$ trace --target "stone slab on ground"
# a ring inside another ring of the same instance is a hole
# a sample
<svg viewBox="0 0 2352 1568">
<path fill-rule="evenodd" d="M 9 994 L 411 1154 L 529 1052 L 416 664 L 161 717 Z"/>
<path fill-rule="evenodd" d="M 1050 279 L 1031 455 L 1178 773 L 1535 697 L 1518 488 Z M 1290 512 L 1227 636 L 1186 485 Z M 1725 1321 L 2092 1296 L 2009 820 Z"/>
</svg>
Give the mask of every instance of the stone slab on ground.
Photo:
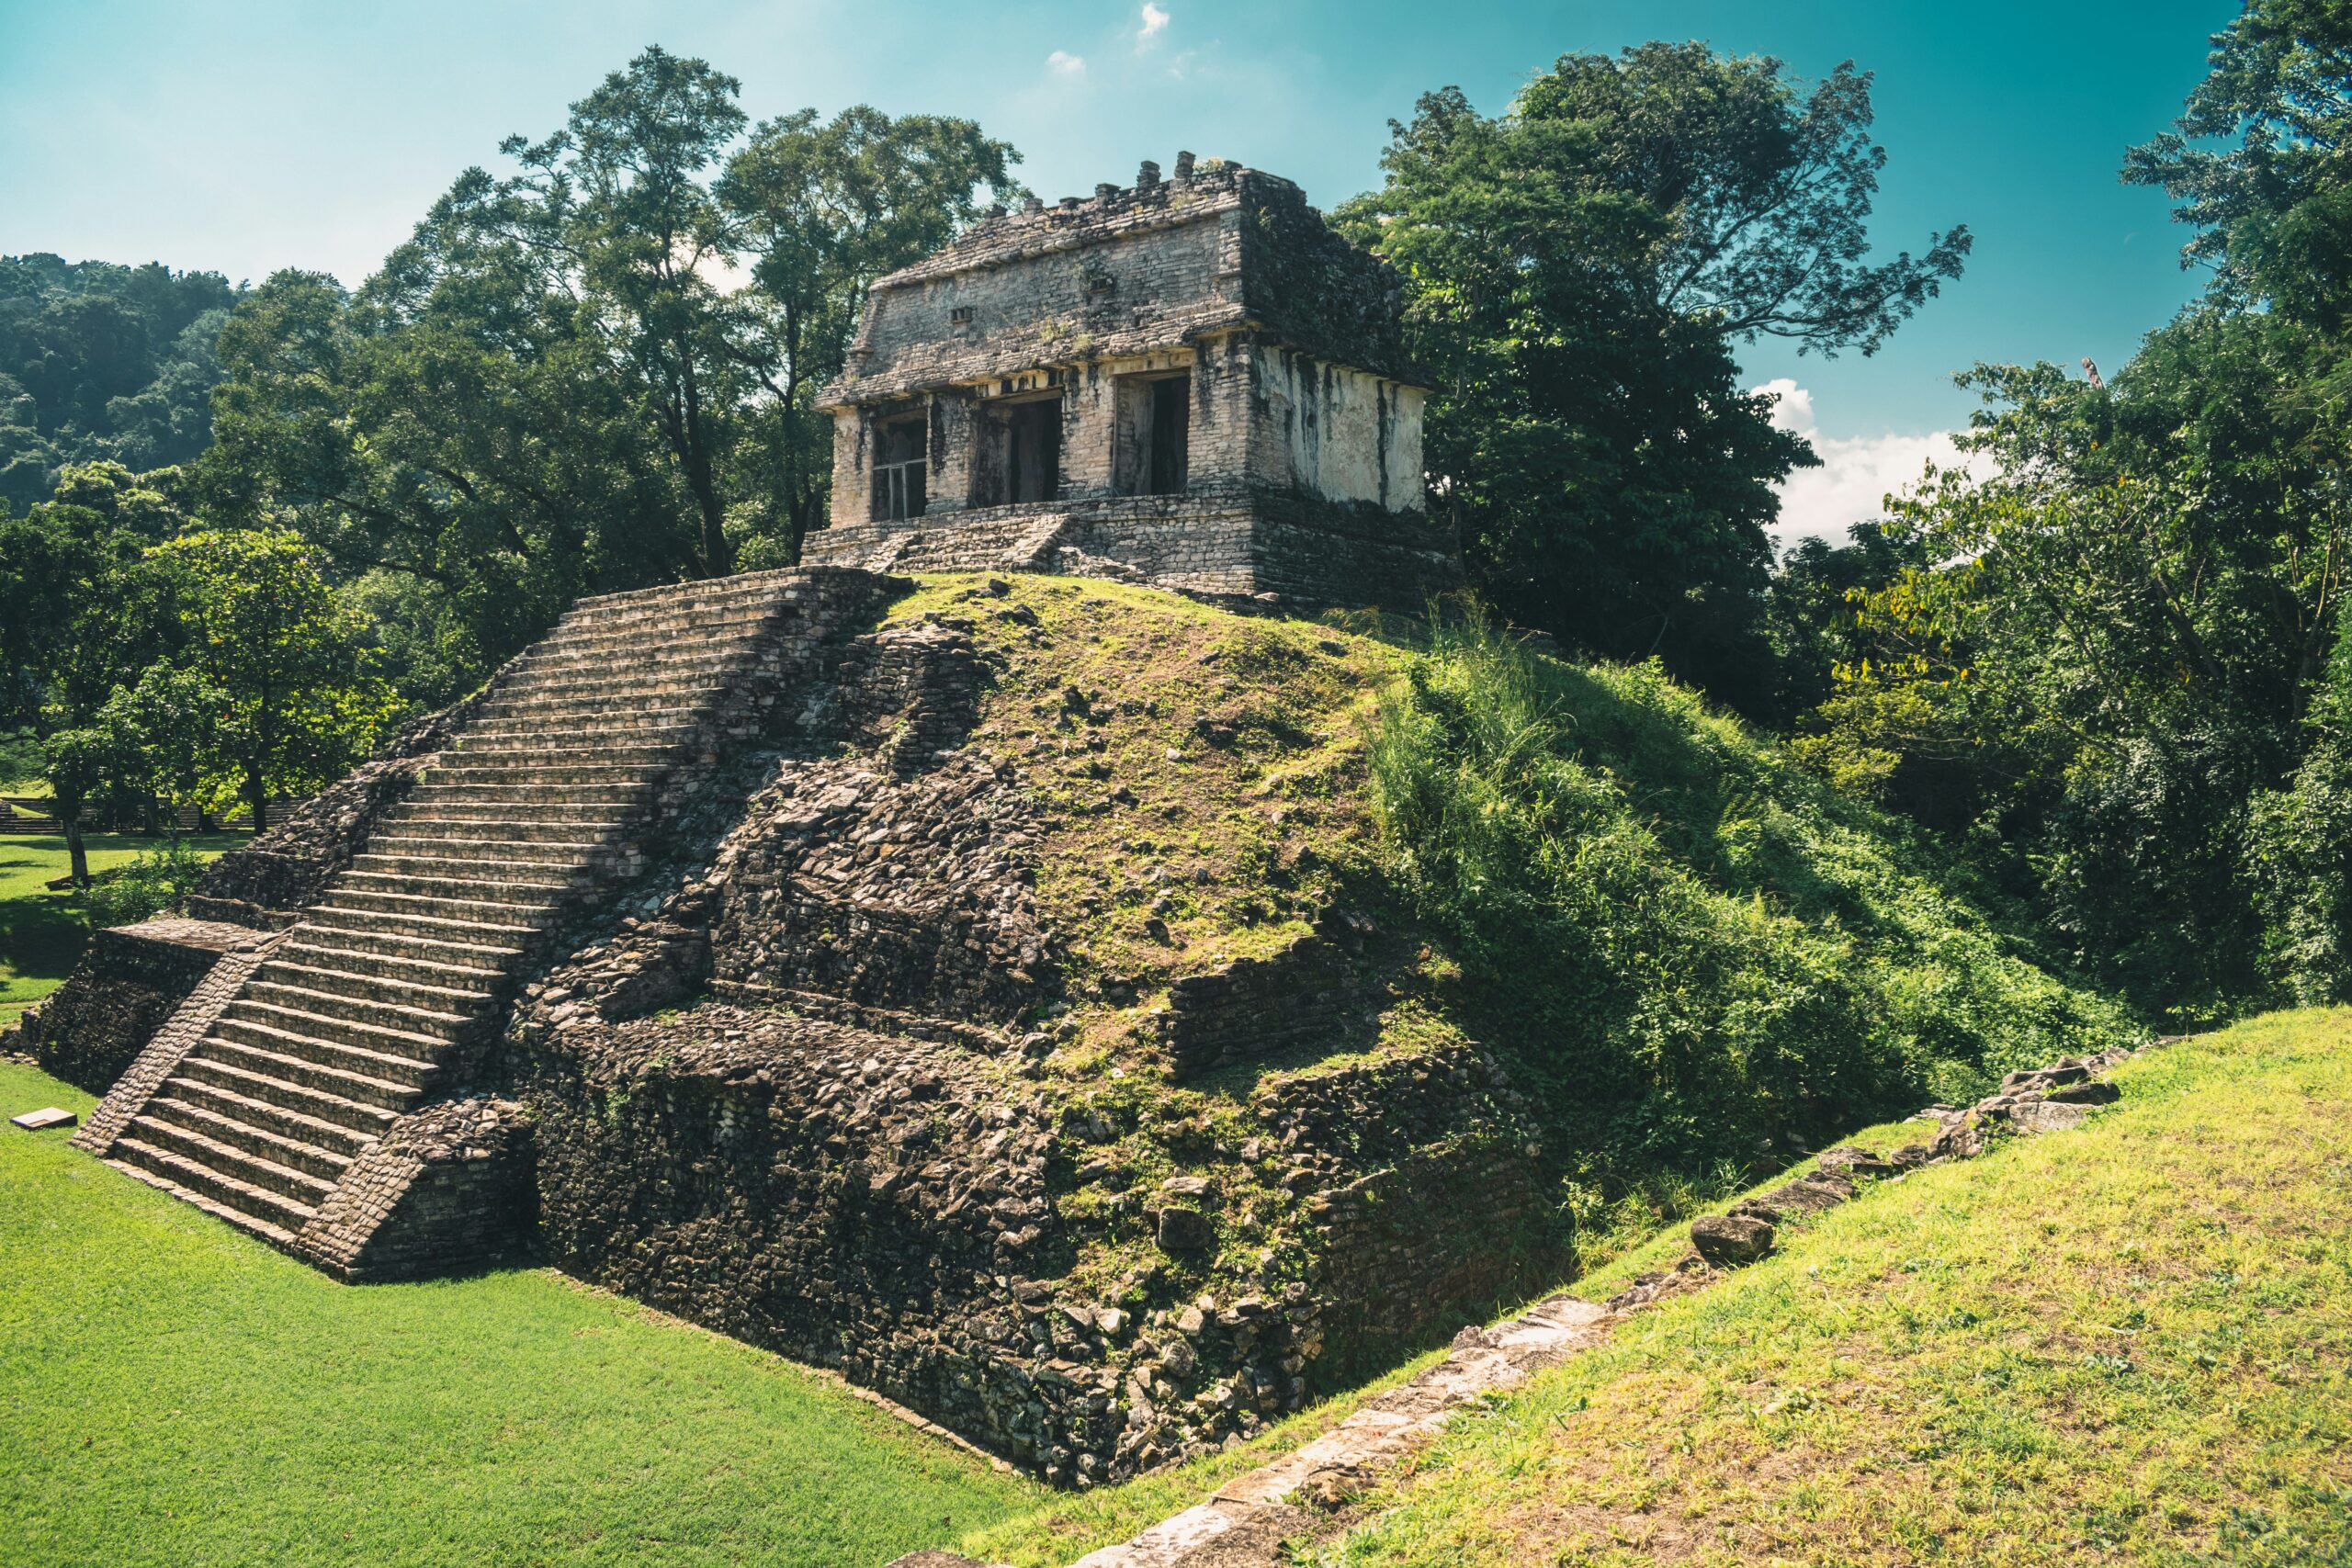
<svg viewBox="0 0 2352 1568">
<path fill-rule="evenodd" d="M 37 1131 L 74 1125 L 79 1119 L 75 1113 L 60 1108 L 48 1107 L 20 1114 L 10 1119 L 12 1124 L 21 1129 Z"/>
</svg>

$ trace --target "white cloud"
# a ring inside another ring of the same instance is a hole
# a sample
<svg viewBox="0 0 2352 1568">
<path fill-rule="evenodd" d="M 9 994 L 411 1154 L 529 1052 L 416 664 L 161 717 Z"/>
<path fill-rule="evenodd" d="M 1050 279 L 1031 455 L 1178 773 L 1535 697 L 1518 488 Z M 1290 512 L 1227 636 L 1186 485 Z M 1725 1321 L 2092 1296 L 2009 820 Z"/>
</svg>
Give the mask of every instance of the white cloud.
<svg viewBox="0 0 2352 1568">
<path fill-rule="evenodd" d="M 1170 13 L 1159 6 L 1148 0 L 1140 9 L 1139 40 L 1148 42 L 1166 28 L 1170 19 Z"/>
<path fill-rule="evenodd" d="M 1076 76 L 1083 73 L 1087 66 L 1084 58 L 1061 50 L 1056 50 L 1049 55 L 1046 62 L 1049 69 L 1056 73 L 1066 76 Z"/>
<path fill-rule="evenodd" d="M 1781 486 L 1781 512 L 1773 531 L 1777 544 L 1784 547 L 1809 536 L 1842 544 L 1855 523 L 1883 517 L 1886 494 L 1909 490 L 1922 479 L 1926 467 L 1982 468 L 1984 458 L 1960 451 L 1951 431 L 1837 438 L 1820 434 L 1811 392 L 1790 378 L 1781 377 L 1755 389 L 1774 397 L 1773 423 L 1807 438 L 1821 460 L 1820 468 L 1795 470 Z"/>
</svg>

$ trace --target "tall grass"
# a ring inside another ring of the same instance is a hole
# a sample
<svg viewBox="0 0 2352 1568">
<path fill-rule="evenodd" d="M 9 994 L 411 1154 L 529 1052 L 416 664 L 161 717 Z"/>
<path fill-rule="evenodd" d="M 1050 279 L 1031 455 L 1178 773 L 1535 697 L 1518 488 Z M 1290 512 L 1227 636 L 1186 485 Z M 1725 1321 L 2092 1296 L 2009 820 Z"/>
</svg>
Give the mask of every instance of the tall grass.
<svg viewBox="0 0 2352 1568">
<path fill-rule="evenodd" d="M 2006 1068 L 2103 1046 L 2135 1033 L 2119 1008 L 2039 968 L 2018 936 L 1992 923 L 1925 845 L 1789 767 L 1776 750 L 1648 667 L 1574 667 L 1527 650 L 1476 618 L 1441 626 L 1383 702 L 1371 750 L 1376 807 L 1390 873 L 1422 916 L 1452 935 L 1464 975 L 1461 1004 L 1488 1039 L 1510 1050 L 1546 1105 L 1548 1129 L 1572 1172 L 1569 1203 L 1591 1208 L 1648 1182 L 1664 1209 L 1677 1189 L 1707 1190 L 1786 1149 L 1933 1096 L 1967 1094 Z"/>
</svg>

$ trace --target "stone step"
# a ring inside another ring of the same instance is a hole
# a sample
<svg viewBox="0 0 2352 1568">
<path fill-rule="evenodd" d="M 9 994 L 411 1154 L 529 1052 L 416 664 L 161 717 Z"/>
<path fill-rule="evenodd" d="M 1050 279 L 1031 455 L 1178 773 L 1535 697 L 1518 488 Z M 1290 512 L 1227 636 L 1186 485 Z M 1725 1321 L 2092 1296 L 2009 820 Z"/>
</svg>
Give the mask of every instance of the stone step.
<svg viewBox="0 0 2352 1568">
<path fill-rule="evenodd" d="M 459 863 L 480 872 L 489 868 L 514 872 L 531 880 L 564 881 L 593 873 L 598 864 L 611 859 L 613 847 L 601 841 L 549 841 L 429 839 L 389 832 L 371 835 L 363 852 L 354 856 L 354 868 L 379 870 L 413 867 L 428 875 L 442 864 Z"/>
<path fill-rule="evenodd" d="M 682 696 L 727 689 L 740 677 L 745 661 L 739 657 L 722 661 L 635 671 L 586 662 L 578 673 L 554 671 L 503 680 L 488 695 L 481 712 L 495 712 L 524 699 L 543 701 L 568 700 L 602 704 L 662 698 L 673 694 Z"/>
<path fill-rule="evenodd" d="M 574 694 L 519 693 L 484 704 L 478 721 L 485 733 L 537 727 L 542 730 L 576 722 L 630 717 L 683 725 L 697 723 L 715 707 L 729 688 L 723 685 L 704 687 L 673 688 L 656 691 Z M 570 739 L 555 733 L 551 739 Z"/>
<path fill-rule="evenodd" d="M 337 1100 L 345 1114 L 356 1114 L 366 1125 L 351 1125 L 239 1092 L 213 1082 L 175 1075 L 151 1107 L 177 1104 L 208 1112 L 220 1120 L 280 1137 L 289 1148 L 306 1149 L 314 1159 L 348 1161 L 380 1141 L 380 1130 L 390 1125 L 391 1114 L 379 1108 Z"/>
<path fill-rule="evenodd" d="M 539 931 L 532 926 L 421 915 L 405 909 L 370 909 L 323 904 L 306 909 L 304 921 L 296 930 L 313 929 L 341 943 L 358 938 L 383 944 L 387 950 L 413 956 L 429 956 L 431 951 L 454 947 L 525 952 Z"/>
<path fill-rule="evenodd" d="M 398 1113 L 409 1109 L 418 1098 L 418 1086 L 330 1066 L 303 1053 L 338 1049 L 309 1039 L 257 1024 L 223 1019 L 211 1036 L 198 1045 L 191 1058 L 241 1068 L 248 1074 Z M 243 1038 L 229 1038 L 228 1030 Z"/>
<path fill-rule="evenodd" d="M 582 635 L 643 634 L 729 620 L 759 620 L 779 615 L 797 615 L 797 612 L 782 594 L 754 586 L 696 593 L 676 593 L 635 603 L 579 603 L 555 624 L 538 647 L 545 648 Z"/>
<path fill-rule="evenodd" d="M 577 725 L 580 733 L 637 732 L 662 728 L 686 729 L 698 724 L 713 706 L 718 690 L 612 698 L 548 698 L 522 694 L 512 701 L 485 705 L 479 718 L 485 733 L 526 731 L 541 735 L 570 734 Z"/>
<path fill-rule="evenodd" d="M 332 1185 L 348 1168 L 352 1156 L 340 1152 L 340 1140 L 331 1145 L 317 1138 L 291 1138 L 201 1102 L 201 1095 L 182 1099 L 175 1091 L 166 1091 L 151 1100 L 141 1115 L 180 1131 L 199 1135 Z M 168 1137 L 145 1140 L 175 1147 Z"/>
<path fill-rule="evenodd" d="M 759 595 L 790 605 L 805 596 L 810 573 L 797 567 L 762 570 L 585 596 L 574 601 L 568 614 L 587 615 L 651 604 L 700 602 L 717 598 Z"/>
<path fill-rule="evenodd" d="M 507 885 L 536 885 L 567 887 L 577 878 L 593 873 L 593 863 L 610 858 L 605 845 L 584 845 L 579 854 L 560 858 L 510 853 L 516 849 L 547 849 L 547 845 L 475 846 L 461 850 L 445 840 L 400 840 L 397 849 L 385 850 L 386 840 L 380 837 L 369 840 L 370 849 L 352 857 L 352 873 L 488 881 Z"/>
<path fill-rule="evenodd" d="M 381 1000 L 291 983 L 276 977 L 257 976 L 248 981 L 229 1010 L 232 1014 L 240 1004 L 259 1004 L 437 1043 L 462 1039 L 483 1010 L 484 998 L 469 998 L 473 1005 L 457 1011 L 435 1006 Z M 424 1053 L 428 1059 L 436 1053 L 429 1045 Z M 403 1044 L 396 1048 L 403 1054 L 411 1048 Z"/>
<path fill-rule="evenodd" d="M 192 1086 L 201 1090 L 217 1090 L 248 1101 L 272 1105 L 308 1119 L 337 1124 L 372 1143 L 379 1140 L 408 1103 L 404 1096 L 394 1104 L 385 1104 L 372 1099 L 359 1099 L 278 1077 L 233 1061 L 206 1057 L 200 1051 L 185 1059 L 167 1085 L 173 1093 L 185 1094 Z"/>
<path fill-rule="evenodd" d="M 542 908 L 550 907 L 571 890 L 571 883 L 537 880 L 497 880 L 481 875 L 431 874 L 409 872 L 355 869 L 338 874 L 332 886 L 333 889 L 381 893 L 406 893 L 422 897 L 464 898 L 471 901 Z M 469 868 L 478 874 L 491 868 L 477 866 Z"/>
<path fill-rule="evenodd" d="M 141 1114 L 126 1123 L 126 1134 L 144 1145 L 171 1152 L 214 1173 L 293 1200 L 315 1210 L 331 1189 L 332 1181 L 217 1139 L 198 1131 L 151 1114 Z"/>
<path fill-rule="evenodd" d="M 109 1162 L 219 1216 L 254 1231 L 283 1246 L 290 1246 L 302 1227 L 315 1213 L 315 1209 L 277 1193 L 225 1177 L 185 1157 L 128 1136 L 116 1139 L 109 1149 Z"/>
<path fill-rule="evenodd" d="M 467 1017 L 476 1017 L 494 1003 L 494 993 L 487 987 L 458 988 L 415 978 L 357 972 L 302 962 L 286 956 L 284 948 L 261 965 L 254 977 L 258 981 L 288 986 L 364 1000 Z"/>
<path fill-rule="evenodd" d="M 560 627 L 538 648 L 542 655 L 549 659 L 635 651 L 648 647 L 697 642 L 707 645 L 746 647 L 754 643 L 780 618 L 770 608 L 754 605 L 744 607 L 718 607 L 582 622 L 569 628 Z"/>
<path fill-rule="evenodd" d="M 448 948 L 447 955 L 434 956 L 388 951 L 380 932 L 372 947 L 366 932 L 338 932 L 304 924 L 277 950 L 277 961 L 335 974 L 346 979 L 379 981 L 491 999 L 507 978 L 505 965 L 519 954 L 519 950 L 467 948 L 455 944 L 421 943 L 428 948 Z M 342 945 L 330 939 L 339 936 L 362 945 Z"/>
<path fill-rule="evenodd" d="M 469 813 L 451 813 L 405 818 L 385 822 L 368 840 L 369 848 L 390 841 L 437 840 L 509 846 L 537 843 L 562 850 L 588 849 L 602 852 L 607 848 L 605 835 L 584 824 L 538 821 L 524 822 L 503 821 Z"/>
<path fill-rule="evenodd" d="M 291 1054 L 344 1065 L 353 1070 L 414 1086 L 422 1083 L 442 1048 L 462 1037 L 468 1020 L 426 1013 L 252 980 L 226 1007 L 214 1030 L 224 1037 L 250 1041 L 252 1029 L 266 1029 L 307 1043 L 310 1049 Z"/>
<path fill-rule="evenodd" d="M 633 806 L 605 802 L 585 803 L 513 801 L 471 801 L 418 797 L 431 795 L 430 786 L 421 786 L 409 799 L 388 812 L 382 821 L 403 829 L 416 822 L 470 818 L 484 821 L 495 821 L 511 817 L 510 828 L 531 824 L 578 824 L 584 828 L 618 828 L 635 816 Z"/>
<path fill-rule="evenodd" d="M 502 691 L 525 684 L 537 685 L 584 678 L 593 679 L 617 672 L 640 676 L 700 675 L 715 679 L 740 671 L 750 654 L 750 644 L 730 640 L 713 643 L 684 638 L 676 642 L 653 644 L 628 649 L 543 654 L 526 651 L 503 669 L 493 690 Z"/>
<path fill-rule="evenodd" d="M 414 809 L 481 806 L 540 807 L 604 807 L 625 810 L 641 805 L 654 791 L 650 781 L 639 778 L 618 782 L 585 784 L 539 780 L 477 783 L 436 780 L 415 787 L 403 804 Z"/>
<path fill-rule="evenodd" d="M 685 753 L 688 748 L 674 742 L 618 742 L 591 745 L 565 744 L 565 739 L 529 746 L 517 744 L 510 748 L 490 748 L 477 744 L 481 737 L 469 730 L 454 747 L 440 755 L 458 765 L 508 767 L 561 766 L 567 762 L 602 762 L 644 769 L 649 773 L 665 770 Z"/>
<path fill-rule="evenodd" d="M 634 721 L 631 716 L 618 713 L 575 724 L 541 726 L 503 725 L 469 730 L 457 750 L 470 756 L 545 756 L 562 749 L 591 750 L 613 756 L 632 750 L 657 750 L 672 760 L 698 754 L 706 740 L 699 722 L 664 722 L 659 725 Z"/>
<path fill-rule="evenodd" d="M 535 935 L 554 921 L 554 912 L 548 907 L 345 887 L 339 885 L 329 887 L 320 909 L 395 915 L 496 928 L 514 937 Z M 503 934 L 498 940 L 504 943 L 512 938 Z"/>
<path fill-rule="evenodd" d="M 553 761 L 521 758 L 511 761 L 482 761 L 457 752 L 454 760 L 435 763 L 424 775 L 422 783 L 434 785 L 466 785 L 529 784 L 551 785 L 640 785 L 651 783 L 668 771 L 664 766 L 603 761 Z"/>
</svg>

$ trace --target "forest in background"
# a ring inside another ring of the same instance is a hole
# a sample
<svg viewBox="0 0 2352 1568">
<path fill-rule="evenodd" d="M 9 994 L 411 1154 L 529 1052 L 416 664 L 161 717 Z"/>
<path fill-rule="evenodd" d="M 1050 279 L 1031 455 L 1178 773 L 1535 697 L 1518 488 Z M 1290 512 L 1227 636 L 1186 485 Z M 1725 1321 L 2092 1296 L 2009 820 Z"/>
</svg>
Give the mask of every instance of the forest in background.
<svg viewBox="0 0 2352 1568">
<path fill-rule="evenodd" d="M 1869 222 L 1881 167 L 1865 71 L 1800 82 L 1779 62 L 1667 43 L 1558 60 L 1494 117 L 1442 88 L 1394 127 L 1381 186 L 1337 208 L 1332 220 L 1404 275 L 1414 351 L 1437 388 L 1427 436 L 1433 519 L 1457 534 L 1480 595 L 1504 615 L 1600 660 L 1656 660 L 1848 793 L 1910 818 L 2033 919 L 2075 969 L 2171 1021 L 2352 996 L 2352 624 L 2341 590 L 2352 195 L 2343 167 L 2352 102 L 2352 21 L 2321 0 L 2250 0 L 2176 127 L 2118 154 L 2123 177 L 2167 190 L 2208 289 L 2104 383 L 2049 364 L 1977 367 L 1976 468 L 1932 476 L 1840 547 L 1815 541 L 1773 559 L 1774 485 L 1815 457 L 1738 378 L 1738 345 L 1770 333 L 1819 353 L 1870 352 L 1963 273 L 1971 236 L 1959 222 L 1890 255 Z M 40 770 L 65 817 L 302 793 L 345 769 L 389 724 L 469 691 L 581 594 L 790 563 L 825 510 L 831 434 L 812 395 L 841 366 L 865 286 L 1023 191 L 1017 152 L 967 119 L 807 111 L 750 124 L 732 79 L 705 62 L 649 49 L 574 106 L 565 124 L 461 174 L 378 272 L 356 286 L 287 271 L 247 289 L 216 276 L 28 256 L 0 261 L 0 729 L 17 771 Z"/>
</svg>

